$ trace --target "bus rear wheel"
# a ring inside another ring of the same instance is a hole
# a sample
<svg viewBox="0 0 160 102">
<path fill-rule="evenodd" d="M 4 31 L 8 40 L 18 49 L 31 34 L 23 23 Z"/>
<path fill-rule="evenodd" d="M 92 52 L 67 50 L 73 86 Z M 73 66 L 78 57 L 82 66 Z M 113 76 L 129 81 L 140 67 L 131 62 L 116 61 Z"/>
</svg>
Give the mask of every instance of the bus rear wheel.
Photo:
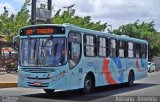
<svg viewBox="0 0 160 102">
<path fill-rule="evenodd" d="M 94 87 L 94 85 L 92 77 L 89 75 L 87 75 L 84 81 L 84 85 L 83 92 L 84 94 L 88 94 L 92 92 Z"/>
<path fill-rule="evenodd" d="M 54 94 L 55 89 L 42 89 L 44 90 L 46 94 Z"/>
<path fill-rule="evenodd" d="M 129 86 L 129 87 L 134 85 L 134 73 L 131 71 L 129 74 L 128 79 L 127 86 Z"/>
</svg>

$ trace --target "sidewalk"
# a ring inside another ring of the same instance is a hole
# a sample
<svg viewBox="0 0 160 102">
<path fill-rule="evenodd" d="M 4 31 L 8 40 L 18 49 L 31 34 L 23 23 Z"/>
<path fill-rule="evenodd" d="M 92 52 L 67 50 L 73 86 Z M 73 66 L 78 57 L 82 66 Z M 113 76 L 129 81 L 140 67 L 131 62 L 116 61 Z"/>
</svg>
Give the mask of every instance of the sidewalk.
<svg viewBox="0 0 160 102">
<path fill-rule="evenodd" d="M 17 87 L 17 74 L 13 72 L 14 73 L 9 73 L 9 74 L 5 72 L 0 72 L 0 88 L 4 88 L 13 87 Z"/>
</svg>

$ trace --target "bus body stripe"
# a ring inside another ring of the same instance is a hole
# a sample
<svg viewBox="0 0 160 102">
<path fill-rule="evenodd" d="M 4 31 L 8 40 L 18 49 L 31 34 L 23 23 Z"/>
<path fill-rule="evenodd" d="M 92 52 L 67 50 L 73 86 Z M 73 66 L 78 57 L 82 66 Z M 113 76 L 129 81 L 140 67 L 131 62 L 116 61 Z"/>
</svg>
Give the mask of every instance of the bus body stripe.
<svg viewBox="0 0 160 102">
<path fill-rule="evenodd" d="M 113 79 L 108 66 L 109 64 L 109 60 L 108 59 L 104 59 L 103 62 L 103 71 L 101 72 L 105 73 L 106 79 L 106 81 L 110 84 L 116 84 L 116 81 Z"/>
<path fill-rule="evenodd" d="M 112 59 L 114 62 L 117 68 L 118 68 L 119 76 L 118 80 L 121 82 L 123 82 L 123 72 L 122 65 L 120 59 L 121 58 L 112 58 Z"/>
</svg>

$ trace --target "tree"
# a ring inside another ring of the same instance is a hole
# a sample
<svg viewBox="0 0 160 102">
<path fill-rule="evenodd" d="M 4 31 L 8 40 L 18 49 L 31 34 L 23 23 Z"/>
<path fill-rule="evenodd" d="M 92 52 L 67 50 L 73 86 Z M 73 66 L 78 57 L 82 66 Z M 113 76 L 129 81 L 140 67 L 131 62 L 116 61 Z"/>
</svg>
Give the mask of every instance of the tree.
<svg viewBox="0 0 160 102">
<path fill-rule="evenodd" d="M 0 19 L 2 20 L 1 26 L 0 24 L 1 29 L 0 34 L 3 35 L 3 36 L 5 40 L 5 41 L 10 42 L 12 41 L 13 37 L 17 35 L 19 28 L 23 27 L 24 26 L 29 25 L 29 21 L 28 23 L 29 19 L 27 18 L 31 17 L 29 15 L 29 11 L 27 9 L 28 4 L 29 6 L 30 0 L 26 0 L 24 4 L 21 9 L 16 15 L 14 14 L 9 15 L 8 10 L 7 11 L 6 7 L 4 7 L 4 11 L 3 14 L 0 15 Z"/>
<path fill-rule="evenodd" d="M 160 34 L 158 33 L 157 32 L 154 27 L 154 22 L 152 21 L 148 23 L 142 22 L 141 24 L 138 19 L 136 22 L 120 26 L 118 29 L 113 30 L 114 33 L 120 35 L 127 35 L 131 37 L 142 39 L 147 40 L 149 44 L 149 56 L 150 60 L 153 56 L 154 55 L 158 55 L 158 54 L 160 51 L 160 43 L 159 38 L 160 40 Z"/>
<path fill-rule="evenodd" d="M 73 6 L 69 8 L 65 11 L 60 10 L 62 9 L 57 10 L 57 11 L 52 19 L 52 23 L 58 24 L 69 23 L 76 25 L 80 27 L 81 27 L 94 30 L 103 31 L 104 31 L 107 26 L 107 23 L 101 23 L 100 21 L 95 23 L 93 22 L 91 22 L 91 17 L 89 16 L 83 17 L 75 16 L 75 12 L 77 11 L 71 8 L 75 5 L 73 5 Z"/>
<path fill-rule="evenodd" d="M 27 9 L 28 4 L 29 6 L 30 0 L 26 0 L 20 11 L 16 14 L 13 14 L 9 15 L 9 13 L 6 7 L 4 7 L 4 11 L 0 16 L 0 35 L 1 35 L 5 38 L 3 39 L 7 42 L 2 42 L 1 40 L 0 45 L 0 50 L 2 46 L 11 46 L 11 44 L 13 37 L 15 37 L 18 33 L 19 28 L 21 28 L 22 27 L 30 24 L 29 21 L 29 11 Z M 1 49 L 0 51 L 0 59 L 1 57 Z"/>
</svg>

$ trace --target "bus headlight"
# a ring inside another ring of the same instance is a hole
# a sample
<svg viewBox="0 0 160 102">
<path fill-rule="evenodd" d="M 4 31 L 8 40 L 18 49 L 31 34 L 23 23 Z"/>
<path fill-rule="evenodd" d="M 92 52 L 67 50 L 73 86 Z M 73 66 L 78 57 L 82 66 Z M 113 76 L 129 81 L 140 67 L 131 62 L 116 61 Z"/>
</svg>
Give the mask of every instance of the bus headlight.
<svg viewBox="0 0 160 102">
<path fill-rule="evenodd" d="M 59 80 L 60 79 L 64 77 L 65 75 L 65 71 L 62 72 L 56 76 L 50 79 L 53 81 Z"/>
</svg>

